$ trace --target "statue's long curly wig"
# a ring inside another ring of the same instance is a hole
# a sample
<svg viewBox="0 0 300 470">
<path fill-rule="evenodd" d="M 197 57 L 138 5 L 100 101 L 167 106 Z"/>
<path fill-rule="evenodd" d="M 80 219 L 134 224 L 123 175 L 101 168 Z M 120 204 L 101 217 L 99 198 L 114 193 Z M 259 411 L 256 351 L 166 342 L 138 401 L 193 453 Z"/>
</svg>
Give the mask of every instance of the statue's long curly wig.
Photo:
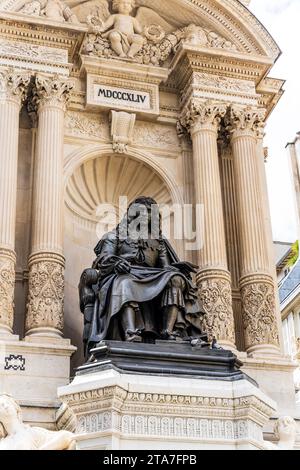
<svg viewBox="0 0 300 470">
<path fill-rule="evenodd" d="M 157 202 L 153 199 L 154 198 L 144 196 L 140 196 L 130 203 L 127 209 L 127 211 L 124 217 L 123 222 L 128 218 L 128 215 L 131 207 L 135 205 L 142 205 L 148 207 L 146 208 L 150 208 L 153 206 L 158 206 Z M 158 228 L 159 232 L 159 238 L 162 239 L 162 218 L 158 207 L 159 218 L 158 222 L 159 226 Z M 119 238 L 120 230 L 120 228 L 122 224 L 122 221 L 117 227 L 116 231 L 117 233 L 117 238 Z"/>
</svg>

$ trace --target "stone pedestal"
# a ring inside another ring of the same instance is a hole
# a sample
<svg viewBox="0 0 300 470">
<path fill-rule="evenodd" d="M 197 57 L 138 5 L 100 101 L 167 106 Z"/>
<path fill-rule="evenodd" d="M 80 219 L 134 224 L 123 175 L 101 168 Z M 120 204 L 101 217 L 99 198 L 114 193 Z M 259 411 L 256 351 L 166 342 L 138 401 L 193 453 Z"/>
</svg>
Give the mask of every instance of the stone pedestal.
<svg viewBox="0 0 300 470">
<path fill-rule="evenodd" d="M 60 405 L 57 395 L 57 387 L 69 384 L 70 370 L 70 357 L 75 352 L 76 348 L 70 345 L 70 340 L 64 340 L 62 339 L 37 342 L 30 339 L 19 341 L 16 336 L 12 336 L 13 340 L 10 339 L 0 340 L 0 394 L 7 393 L 13 396 L 21 405 L 23 418 L 26 423 L 40 426 L 55 430 L 56 413 Z"/>
<path fill-rule="evenodd" d="M 230 351 L 212 351 L 207 348 L 195 349 L 188 345 L 169 345 L 169 359 L 165 353 L 166 345 L 126 345 L 124 355 L 116 342 L 105 342 L 96 350 L 97 362 L 80 367 L 72 384 L 58 389 L 58 396 L 77 419 L 77 441 L 78 449 L 100 450 L 151 449 L 189 450 L 214 449 L 265 449 L 266 445 L 263 440 L 263 428 L 275 411 L 276 404 L 260 391 L 254 382 L 238 370 L 240 363 Z M 151 348 L 156 349 L 157 357 L 152 356 L 152 370 L 149 357 L 145 357 L 145 363 L 139 355 L 139 348 L 148 355 Z M 181 366 L 185 361 L 195 368 L 193 373 Z M 205 372 L 214 361 L 215 365 L 205 378 Z M 136 372 L 134 372 L 134 356 Z M 176 362 L 179 367 L 175 370 Z M 159 366 L 155 371 L 155 365 Z"/>
</svg>

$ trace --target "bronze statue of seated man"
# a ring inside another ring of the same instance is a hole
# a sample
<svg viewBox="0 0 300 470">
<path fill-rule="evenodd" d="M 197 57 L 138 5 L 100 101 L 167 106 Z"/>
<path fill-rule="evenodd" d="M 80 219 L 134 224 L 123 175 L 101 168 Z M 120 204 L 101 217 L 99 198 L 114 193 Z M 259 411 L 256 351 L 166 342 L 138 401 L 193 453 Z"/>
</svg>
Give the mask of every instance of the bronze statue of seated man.
<svg viewBox="0 0 300 470">
<path fill-rule="evenodd" d="M 98 343 L 106 339 L 131 342 L 136 341 L 152 342 L 156 339 L 174 340 L 178 337 L 199 337 L 201 333 L 200 321 L 204 311 L 200 308 L 195 287 L 192 282 L 191 274 L 197 267 L 187 262 L 180 262 L 172 247 L 161 233 L 161 220 L 157 204 L 152 198 L 141 197 L 135 200 L 128 208 L 126 216 L 115 230 L 104 235 L 95 248 L 96 257 L 92 269 L 84 270 L 79 287 L 81 309 L 85 317 L 84 341 L 86 357 L 88 357 L 90 349 Z M 142 213 L 147 219 L 141 236 L 132 235 L 131 227 Z"/>
</svg>

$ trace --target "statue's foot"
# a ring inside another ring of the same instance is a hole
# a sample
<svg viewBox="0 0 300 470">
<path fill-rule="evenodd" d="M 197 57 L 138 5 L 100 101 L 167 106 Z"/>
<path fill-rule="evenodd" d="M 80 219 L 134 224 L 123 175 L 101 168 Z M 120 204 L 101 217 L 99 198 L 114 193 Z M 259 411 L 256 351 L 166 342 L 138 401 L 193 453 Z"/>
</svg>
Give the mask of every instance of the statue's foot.
<svg viewBox="0 0 300 470">
<path fill-rule="evenodd" d="M 178 335 L 176 333 L 172 332 L 172 333 L 167 330 L 163 330 L 161 336 L 163 340 L 177 341 L 176 340 L 176 339 Z"/>
<path fill-rule="evenodd" d="M 142 342 L 142 335 L 141 337 L 142 331 L 140 330 L 133 331 L 131 330 L 127 330 L 125 334 L 125 341 L 128 342 Z"/>
</svg>

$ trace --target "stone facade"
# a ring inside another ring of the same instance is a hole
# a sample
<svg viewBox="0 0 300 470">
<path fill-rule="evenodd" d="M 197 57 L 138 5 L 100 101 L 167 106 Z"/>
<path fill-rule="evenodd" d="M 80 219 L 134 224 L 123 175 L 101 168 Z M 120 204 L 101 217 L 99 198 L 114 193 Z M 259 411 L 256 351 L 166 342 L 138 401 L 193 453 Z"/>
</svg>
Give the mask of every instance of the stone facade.
<svg viewBox="0 0 300 470">
<path fill-rule="evenodd" d="M 98 211 L 100 204 L 118 205 L 119 196 L 135 197 L 144 194 L 154 197 L 159 203 L 172 205 L 195 204 L 203 207 L 202 246 L 187 251 L 187 236 L 172 240 L 180 257 L 198 262 L 199 268 L 196 278 L 200 298 L 206 311 L 205 327 L 211 337 L 216 336 L 223 346 L 240 351 L 244 360 L 264 361 L 265 357 L 278 362 L 281 354 L 280 316 L 271 257 L 271 241 L 263 160 L 261 148 L 264 123 L 282 94 L 283 81 L 265 76 L 281 52 L 270 35 L 242 3 L 236 0 L 216 1 L 169 0 L 153 7 L 151 0 L 144 0 L 127 19 L 139 31 L 133 38 L 123 30 L 110 31 L 107 23 L 115 23 L 111 2 L 101 0 L 101 8 L 96 11 L 91 1 L 81 2 L 69 9 L 62 0 L 54 5 L 49 1 L 43 10 L 36 2 L 2 0 L 0 6 L 0 138 L 1 145 L 0 206 L 1 225 L 0 236 L 0 337 L 4 347 L 13 343 L 31 351 L 31 344 L 52 344 L 59 357 L 69 357 L 74 351 L 64 344 L 63 334 L 78 348 L 72 364 L 82 363 L 81 334 L 83 320 L 78 307 L 77 287 L 80 274 L 92 261 L 92 248 L 110 223 L 101 221 Z M 51 391 L 49 401 L 56 403 Z M 67 371 L 63 381 L 68 382 Z"/>
</svg>

